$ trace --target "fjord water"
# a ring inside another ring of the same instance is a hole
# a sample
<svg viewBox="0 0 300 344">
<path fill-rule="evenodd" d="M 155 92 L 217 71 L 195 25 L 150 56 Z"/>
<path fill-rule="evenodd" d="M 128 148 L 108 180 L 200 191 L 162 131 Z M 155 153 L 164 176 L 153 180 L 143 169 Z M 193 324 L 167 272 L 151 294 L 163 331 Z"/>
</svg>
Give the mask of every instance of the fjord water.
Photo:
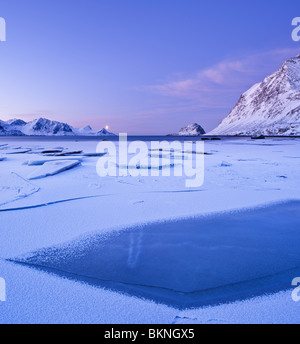
<svg viewBox="0 0 300 344">
<path fill-rule="evenodd" d="M 291 201 L 287 203 L 272 205 L 260 208 L 224 213 L 177 221 L 156 223 L 103 235 L 95 235 L 58 246 L 40 250 L 11 261 L 23 264 L 78 281 L 136 296 L 143 297 L 181 309 L 231 301 L 286 289 L 290 287 L 292 279 L 300 274 L 300 201 Z"/>
</svg>

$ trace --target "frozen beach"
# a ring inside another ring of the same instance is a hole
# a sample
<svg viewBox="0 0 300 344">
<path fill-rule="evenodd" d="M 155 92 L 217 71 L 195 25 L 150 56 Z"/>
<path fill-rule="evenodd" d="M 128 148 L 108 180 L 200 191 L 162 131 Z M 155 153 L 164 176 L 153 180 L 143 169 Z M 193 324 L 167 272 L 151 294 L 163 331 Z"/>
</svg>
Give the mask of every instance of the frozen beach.
<svg viewBox="0 0 300 344">
<path fill-rule="evenodd" d="M 185 177 L 120 177 L 99 177 L 95 167 L 99 158 L 95 154 L 98 141 L 94 139 L 70 138 L 10 138 L 0 137 L 0 276 L 6 280 L 7 302 L 0 302 L 0 323 L 262 323 L 300 323 L 300 305 L 292 300 L 292 279 L 300 275 L 299 231 L 300 225 L 299 208 L 300 138 L 253 140 L 246 138 L 228 138 L 217 141 L 205 141 L 204 185 L 198 188 L 185 188 Z M 144 138 L 148 143 L 153 138 Z"/>
</svg>

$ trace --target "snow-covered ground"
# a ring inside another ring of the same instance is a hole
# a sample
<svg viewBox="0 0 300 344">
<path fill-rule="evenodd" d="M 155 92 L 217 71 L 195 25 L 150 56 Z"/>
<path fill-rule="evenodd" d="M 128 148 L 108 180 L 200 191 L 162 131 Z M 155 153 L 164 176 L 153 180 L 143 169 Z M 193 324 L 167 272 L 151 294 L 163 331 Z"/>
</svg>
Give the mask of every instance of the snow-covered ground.
<svg viewBox="0 0 300 344">
<path fill-rule="evenodd" d="M 0 266 L 0 276 L 6 280 L 7 302 L 0 302 L 0 323 L 236 323 L 300 323 L 300 305 L 291 299 L 291 289 L 275 294 L 267 295 L 223 305 L 181 310 L 152 301 L 125 294 L 53 274 L 9 261 L 49 247 L 60 247 L 101 234 L 111 233 L 142 224 L 180 219 L 266 205 L 291 200 L 299 200 L 300 150 L 300 139 L 269 139 L 265 140 L 231 139 L 205 142 L 205 151 L 212 154 L 205 155 L 205 181 L 202 187 L 190 190 L 185 187 L 185 177 L 98 177 L 96 170 L 97 157 L 83 155 L 96 152 L 97 141 L 69 140 L 54 141 L 17 138 L 13 141 L 1 137 L 0 142 L 0 158 Z M 41 160 L 55 160 L 55 163 L 48 163 L 52 174 L 56 166 L 71 168 L 47 177 L 47 165 L 41 166 Z M 65 152 L 80 152 L 84 153 L 58 155 Z M 31 175 L 45 178 L 29 180 Z M 49 151 L 42 156 L 42 151 Z"/>
</svg>

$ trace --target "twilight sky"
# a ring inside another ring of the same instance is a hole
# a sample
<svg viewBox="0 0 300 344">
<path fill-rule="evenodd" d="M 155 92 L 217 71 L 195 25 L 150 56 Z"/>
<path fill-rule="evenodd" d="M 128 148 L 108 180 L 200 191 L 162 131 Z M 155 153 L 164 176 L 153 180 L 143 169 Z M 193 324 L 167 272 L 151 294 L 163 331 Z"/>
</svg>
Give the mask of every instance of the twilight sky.
<svg viewBox="0 0 300 344">
<path fill-rule="evenodd" d="M 7 42 L 0 42 L 0 119 L 5 120 L 15 117 L 28 121 L 41 116 L 68 123 L 78 128 L 90 124 L 96 130 L 108 125 L 114 133 L 125 132 L 132 134 L 167 134 L 179 131 L 181 127 L 196 122 L 200 124 L 209 132 L 227 115 L 242 93 L 251 86 L 279 68 L 286 58 L 300 54 L 300 44 L 292 41 L 292 18 L 300 16 L 298 0 L 205 1 L 200 0 L 17 0 L 1 0 L 0 14 L 7 22 Z"/>
</svg>

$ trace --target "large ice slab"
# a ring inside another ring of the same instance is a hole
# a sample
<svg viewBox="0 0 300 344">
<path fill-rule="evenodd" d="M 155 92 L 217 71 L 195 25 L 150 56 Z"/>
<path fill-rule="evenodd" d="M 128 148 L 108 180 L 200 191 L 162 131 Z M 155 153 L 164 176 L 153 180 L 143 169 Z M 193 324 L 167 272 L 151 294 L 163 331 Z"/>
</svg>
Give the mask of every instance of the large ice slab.
<svg viewBox="0 0 300 344">
<path fill-rule="evenodd" d="M 67 158 L 62 158 L 58 159 L 48 159 L 30 160 L 26 161 L 23 163 L 24 165 L 33 166 L 39 166 L 43 165 L 48 162 L 65 161 L 82 161 L 82 159 L 78 158 L 74 159 L 76 158 L 65 159 Z"/>
<path fill-rule="evenodd" d="M 82 150 L 72 150 L 74 151 L 69 150 L 65 150 L 65 151 L 56 152 L 52 151 L 54 152 L 49 151 L 48 153 L 43 152 L 43 155 L 46 156 L 55 156 L 59 157 L 76 155 L 80 155 L 82 154 Z"/>
<path fill-rule="evenodd" d="M 125 293 L 147 298 L 180 308 L 194 307 L 209 304 L 229 301 L 289 288 L 292 279 L 300 273 L 300 201 L 295 201 L 284 204 L 274 205 L 262 208 L 171 222 L 158 223 L 110 234 L 106 236 L 96 235 L 56 247 L 41 250 L 13 261 L 28 265 L 79 281 L 87 282 L 93 285 L 107 287 Z"/>
<path fill-rule="evenodd" d="M 73 161 L 67 160 L 61 160 L 59 161 L 49 161 L 45 163 L 30 174 L 28 177 L 29 180 L 44 178 L 50 176 L 52 176 L 70 169 L 80 164 L 80 160 L 71 160 Z"/>
<path fill-rule="evenodd" d="M 23 154 L 27 153 L 31 151 L 32 150 L 28 148 L 27 150 L 27 148 L 25 149 L 20 148 L 18 149 L 6 150 L 2 151 L 6 154 L 12 155 L 17 154 Z"/>
</svg>

